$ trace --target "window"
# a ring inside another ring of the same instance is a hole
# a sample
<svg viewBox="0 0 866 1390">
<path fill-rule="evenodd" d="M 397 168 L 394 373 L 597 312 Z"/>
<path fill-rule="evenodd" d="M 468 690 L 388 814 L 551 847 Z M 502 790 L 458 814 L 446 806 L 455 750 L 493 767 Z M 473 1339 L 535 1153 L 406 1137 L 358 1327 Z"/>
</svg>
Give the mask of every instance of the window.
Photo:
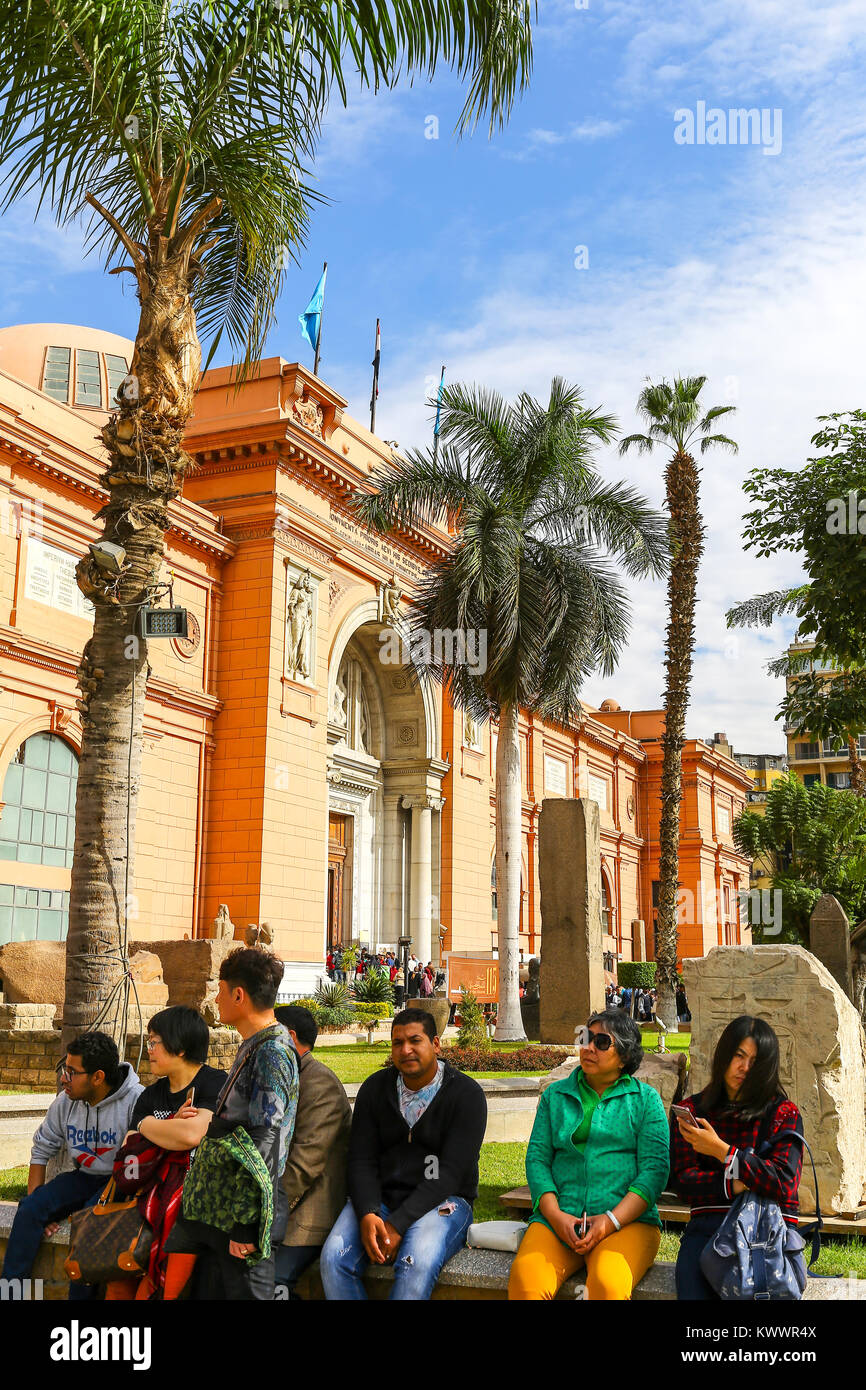
<svg viewBox="0 0 866 1390">
<path fill-rule="evenodd" d="M 608 784 L 605 778 L 589 774 L 587 780 L 587 798 L 598 803 L 600 810 L 607 810 L 607 792 Z"/>
<path fill-rule="evenodd" d="M 494 857 L 491 870 L 491 888 L 492 920 L 497 921 L 497 903 L 496 880 L 496 865 Z"/>
<path fill-rule="evenodd" d="M 43 377 L 43 391 L 54 399 L 63 403 L 68 403 L 70 364 L 71 349 L 62 347 L 52 346 L 47 349 Z"/>
<path fill-rule="evenodd" d="M 96 351 L 77 349 L 76 354 L 76 379 L 75 402 L 76 406 L 84 405 L 100 407 L 102 403 L 101 377 L 99 355 Z"/>
<path fill-rule="evenodd" d="M 73 749 L 55 734 L 39 733 L 27 739 L 19 748 L 5 775 L 2 797 L 5 804 L 0 819 L 0 860 L 49 865 L 65 868 L 71 867 L 74 836 L 78 759 Z M 31 908 L 37 904 L 25 903 L 20 906 Z"/>
<path fill-rule="evenodd" d="M 729 836 L 731 828 L 731 815 L 729 807 L 719 806 L 716 812 L 717 833 L 721 836 Z"/>
<path fill-rule="evenodd" d="M 105 358 L 108 380 L 108 407 L 113 408 L 116 403 L 116 397 L 120 384 L 128 374 L 128 364 L 125 358 L 116 355 L 106 354 Z"/>
<path fill-rule="evenodd" d="M 828 784 L 836 789 L 848 789 L 851 785 L 850 773 L 846 772 L 842 773 L 832 773 L 828 774 Z"/>
<path fill-rule="evenodd" d="M 820 745 L 815 741 L 810 743 L 799 743 L 795 745 L 795 759 L 800 760 L 813 760 L 818 758 L 820 754 Z"/>
<path fill-rule="evenodd" d="M 603 933 L 608 935 L 612 933 L 612 914 L 609 897 L 607 881 L 604 872 L 601 872 L 601 912 Z"/>
<path fill-rule="evenodd" d="M 803 778 L 804 784 L 807 788 L 812 786 L 821 782 L 821 778 L 819 773 L 814 773 L 812 774 L 805 774 Z"/>
<path fill-rule="evenodd" d="M 0 945 L 15 941 L 44 940 L 59 941 L 65 939 L 68 929 L 69 891 L 0 884 Z"/>
</svg>

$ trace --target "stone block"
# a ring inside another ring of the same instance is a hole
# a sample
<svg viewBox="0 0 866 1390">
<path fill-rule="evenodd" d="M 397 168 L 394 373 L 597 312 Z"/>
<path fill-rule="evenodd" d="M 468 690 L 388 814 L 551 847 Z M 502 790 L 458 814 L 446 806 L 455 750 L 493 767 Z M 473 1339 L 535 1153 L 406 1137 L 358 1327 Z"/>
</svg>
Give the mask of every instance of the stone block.
<svg viewBox="0 0 866 1390">
<path fill-rule="evenodd" d="M 866 1176 L 866 1119 L 863 1112 L 866 1087 L 866 1041 L 858 1014 L 827 969 L 805 947 L 781 945 L 713 948 L 704 959 L 687 959 L 682 962 L 686 989 L 693 1015 L 689 1091 L 697 1092 L 708 1082 L 714 1049 L 726 1024 L 742 1014 L 763 1018 L 774 1028 L 780 1042 L 782 1086 L 802 1112 L 806 1140 L 811 1146 L 817 1170 L 822 1208 L 840 1213 L 859 1206 Z M 809 1158 L 805 1158 L 800 1188 L 801 1211 L 814 1211 L 815 1194 Z"/>
<path fill-rule="evenodd" d="M 66 949 L 65 942 L 25 941 L 8 943 L 0 947 L 0 984 L 7 1004 L 28 1003 L 52 1005 L 59 1016 L 62 1011 L 65 993 Z"/>
<path fill-rule="evenodd" d="M 229 938 L 222 939 L 178 940 L 130 943 L 130 953 L 146 952 L 157 956 L 161 964 L 163 979 L 168 991 L 168 1004 L 172 1006 L 182 1004 L 201 1010 L 207 1021 L 215 1017 L 214 1002 L 217 993 L 219 970 L 223 960 L 237 944 Z"/>
<path fill-rule="evenodd" d="M 27 1002 L 7 1003 L 0 1005 L 0 1031 L 29 1032 L 38 1032 L 50 1029 L 53 1024 L 55 1010 L 54 1005 Z"/>
<path fill-rule="evenodd" d="M 592 1011 L 604 1008 L 604 981 L 602 941 L 599 808 L 595 802 L 581 799 L 545 799 L 539 819 L 539 870 L 543 944 L 540 987 L 540 1042 L 573 1044 L 575 1028 L 586 1021 Z"/>
</svg>

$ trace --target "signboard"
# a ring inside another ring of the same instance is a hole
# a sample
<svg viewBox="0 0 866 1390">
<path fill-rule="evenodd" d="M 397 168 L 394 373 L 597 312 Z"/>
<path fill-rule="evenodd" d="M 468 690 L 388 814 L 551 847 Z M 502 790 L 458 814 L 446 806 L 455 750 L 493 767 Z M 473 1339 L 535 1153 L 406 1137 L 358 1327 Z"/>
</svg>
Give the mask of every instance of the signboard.
<svg viewBox="0 0 866 1390">
<path fill-rule="evenodd" d="M 449 952 L 446 956 L 448 976 L 448 998 L 452 1001 L 459 1001 L 461 997 L 461 985 L 474 994 L 480 1003 L 498 1002 L 499 970 L 499 962 L 491 957 L 472 957 Z"/>
<path fill-rule="evenodd" d="M 93 607 L 83 596 L 76 582 L 75 575 L 77 557 L 66 551 L 30 537 L 27 542 L 27 555 L 24 597 L 89 620 L 93 618 Z"/>
<path fill-rule="evenodd" d="M 565 762 L 545 753 L 544 758 L 544 784 L 545 796 L 567 796 L 567 782 L 568 768 Z"/>
</svg>

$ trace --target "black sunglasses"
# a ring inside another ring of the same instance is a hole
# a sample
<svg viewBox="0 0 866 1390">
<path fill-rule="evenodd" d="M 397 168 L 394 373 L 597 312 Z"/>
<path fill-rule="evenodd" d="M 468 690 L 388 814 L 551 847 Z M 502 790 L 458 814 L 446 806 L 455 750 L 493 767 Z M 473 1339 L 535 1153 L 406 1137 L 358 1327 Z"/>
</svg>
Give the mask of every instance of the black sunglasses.
<svg viewBox="0 0 866 1390">
<path fill-rule="evenodd" d="M 594 1046 L 599 1052 L 604 1052 L 610 1049 L 614 1044 L 614 1040 L 609 1034 L 602 1032 L 591 1033 L 586 1027 L 582 1026 L 576 1030 L 578 1044 L 583 1047 Z"/>
</svg>

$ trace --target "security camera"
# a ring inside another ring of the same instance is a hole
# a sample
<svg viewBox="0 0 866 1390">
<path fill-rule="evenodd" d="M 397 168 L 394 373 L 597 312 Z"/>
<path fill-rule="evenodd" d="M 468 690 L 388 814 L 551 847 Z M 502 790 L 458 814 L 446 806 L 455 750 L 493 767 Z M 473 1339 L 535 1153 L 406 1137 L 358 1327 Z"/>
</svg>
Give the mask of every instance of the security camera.
<svg viewBox="0 0 866 1390">
<path fill-rule="evenodd" d="M 122 546 L 111 542 L 101 541 L 88 545 L 93 559 L 97 566 L 106 573 L 116 575 L 121 574 L 126 560 L 126 552 Z"/>
</svg>

